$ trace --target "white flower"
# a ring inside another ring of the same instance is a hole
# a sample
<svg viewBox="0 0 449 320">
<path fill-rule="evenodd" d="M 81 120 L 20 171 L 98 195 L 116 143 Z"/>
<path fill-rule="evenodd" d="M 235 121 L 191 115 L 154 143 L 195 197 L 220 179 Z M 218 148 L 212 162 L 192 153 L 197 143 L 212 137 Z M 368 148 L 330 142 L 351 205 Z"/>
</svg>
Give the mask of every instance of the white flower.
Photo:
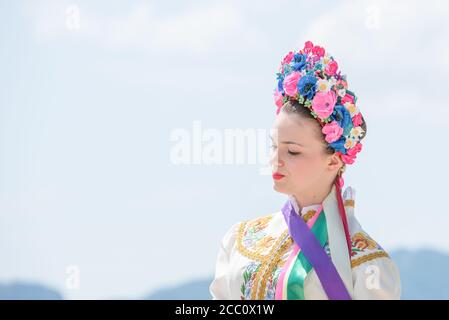
<svg viewBox="0 0 449 320">
<path fill-rule="evenodd" d="M 349 111 L 351 118 L 355 115 L 359 113 L 359 110 L 356 105 L 350 102 L 346 102 L 344 105 L 347 110 Z"/>
<path fill-rule="evenodd" d="M 329 91 L 331 87 L 330 82 L 324 79 L 320 79 L 317 83 L 317 87 L 318 91 L 325 92 L 329 92 Z"/>
<path fill-rule="evenodd" d="M 336 77 L 331 77 L 328 81 L 331 87 L 335 85 L 337 82 L 338 81 L 334 78 Z"/>
<path fill-rule="evenodd" d="M 342 88 L 344 89 L 339 89 L 337 92 L 337 93 L 340 97 L 344 97 L 346 94 L 346 89 Z"/>
<path fill-rule="evenodd" d="M 361 136 L 363 135 L 364 131 L 360 126 L 356 126 L 358 127 L 353 127 L 350 132 L 349 135 L 350 138 L 358 141 Z"/>
<path fill-rule="evenodd" d="M 344 146 L 347 149 L 349 149 L 354 147 L 358 141 L 358 139 L 354 139 L 350 136 L 346 138 Z"/>
<path fill-rule="evenodd" d="M 322 57 L 320 62 L 321 62 L 323 66 L 326 66 L 331 60 L 331 56 L 327 53 L 323 56 L 325 57 Z"/>
</svg>

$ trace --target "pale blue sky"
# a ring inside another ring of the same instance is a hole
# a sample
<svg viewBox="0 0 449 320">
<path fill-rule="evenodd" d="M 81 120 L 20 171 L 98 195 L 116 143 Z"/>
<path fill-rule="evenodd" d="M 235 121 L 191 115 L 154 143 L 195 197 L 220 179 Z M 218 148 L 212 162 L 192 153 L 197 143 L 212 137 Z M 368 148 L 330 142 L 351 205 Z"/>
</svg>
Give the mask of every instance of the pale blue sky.
<svg viewBox="0 0 449 320">
<path fill-rule="evenodd" d="M 57 288 L 69 298 L 138 297 L 160 286 L 171 285 L 193 278 L 212 275 L 220 239 L 233 223 L 279 210 L 285 197 L 273 191 L 271 177 L 259 174 L 259 165 L 172 165 L 169 156 L 171 148 L 170 134 L 180 127 L 192 132 L 193 121 L 199 120 L 204 128 L 225 129 L 269 129 L 274 119 L 273 91 L 278 63 L 286 52 L 310 40 L 322 45 L 333 54 L 358 97 L 358 105 L 367 121 L 368 130 L 362 153 L 345 174 L 345 182 L 357 189 L 356 214 L 366 230 L 387 249 L 429 247 L 449 251 L 447 232 L 449 213 L 444 203 L 449 175 L 446 169 L 449 108 L 446 96 L 449 79 L 449 4 L 444 1 L 270 1 L 263 5 L 238 1 L 204 1 L 174 2 L 136 1 L 12 1 L 0 0 L 0 281 L 25 280 L 41 282 Z M 66 268 L 71 265 L 79 266 L 81 289 L 68 290 Z"/>
</svg>

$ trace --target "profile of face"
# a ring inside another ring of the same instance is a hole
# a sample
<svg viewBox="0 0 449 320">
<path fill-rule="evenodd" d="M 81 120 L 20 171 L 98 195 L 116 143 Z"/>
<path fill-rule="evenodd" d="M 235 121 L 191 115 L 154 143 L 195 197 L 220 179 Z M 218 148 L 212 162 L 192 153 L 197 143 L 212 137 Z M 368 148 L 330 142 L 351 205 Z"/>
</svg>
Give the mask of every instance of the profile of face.
<svg viewBox="0 0 449 320">
<path fill-rule="evenodd" d="M 309 119 L 293 113 L 280 112 L 276 117 L 271 135 L 272 143 L 271 150 L 270 163 L 273 173 L 274 189 L 280 193 L 291 194 L 307 194 L 320 192 L 324 188 L 330 188 L 339 170 L 343 163 L 340 157 L 334 153 L 330 154 L 326 149 L 327 145 L 321 132 L 321 127 L 315 119 Z"/>
</svg>

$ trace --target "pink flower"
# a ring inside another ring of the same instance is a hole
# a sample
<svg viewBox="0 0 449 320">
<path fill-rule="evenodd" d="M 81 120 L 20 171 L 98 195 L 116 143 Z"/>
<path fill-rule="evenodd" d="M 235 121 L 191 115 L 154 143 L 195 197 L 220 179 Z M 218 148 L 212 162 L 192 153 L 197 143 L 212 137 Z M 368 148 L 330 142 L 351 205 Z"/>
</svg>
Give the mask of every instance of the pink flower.
<svg viewBox="0 0 449 320">
<path fill-rule="evenodd" d="M 352 117 L 352 121 L 354 125 L 354 127 L 360 126 L 361 125 L 363 121 L 362 120 L 362 116 L 360 112 L 359 113 L 355 115 Z"/>
<path fill-rule="evenodd" d="M 310 57 L 311 58 L 309 59 L 315 63 L 320 60 L 320 56 L 316 55 L 314 55 Z"/>
<path fill-rule="evenodd" d="M 310 41 L 309 41 L 305 42 L 305 44 L 304 49 L 303 49 L 305 53 L 310 53 L 313 47 L 314 47 L 312 42 Z"/>
<path fill-rule="evenodd" d="M 282 107 L 283 103 L 283 97 L 281 92 L 276 88 L 274 95 L 274 97 L 275 103 L 277 107 Z"/>
<path fill-rule="evenodd" d="M 318 46 L 314 46 L 312 49 L 312 53 L 315 55 L 320 56 L 318 57 L 323 57 L 325 53 L 325 49 L 322 47 Z"/>
<path fill-rule="evenodd" d="M 346 93 L 344 97 L 341 100 L 341 104 L 343 104 L 343 105 L 347 102 L 354 103 L 354 99 L 353 96 L 347 93 Z"/>
<path fill-rule="evenodd" d="M 338 63 L 335 61 L 333 60 L 329 62 L 325 69 L 326 74 L 330 75 L 328 76 L 334 76 L 338 69 Z"/>
<path fill-rule="evenodd" d="M 353 164 L 354 162 L 355 157 L 351 157 L 343 154 L 341 154 L 342 161 L 347 164 Z"/>
<path fill-rule="evenodd" d="M 344 163 L 348 164 L 352 164 L 356 158 L 357 153 L 359 153 L 362 149 L 362 145 L 359 141 L 354 147 L 347 150 L 346 154 L 341 154 L 342 159 Z"/>
<path fill-rule="evenodd" d="M 322 119 L 324 119 L 331 115 L 334 109 L 334 107 L 336 103 L 336 96 L 334 92 L 332 91 L 327 92 L 323 92 L 319 91 L 315 95 L 312 101 L 312 108 L 315 113 Z"/>
<path fill-rule="evenodd" d="M 337 140 L 342 136 L 343 130 L 336 121 L 332 121 L 331 123 L 327 123 L 327 124 L 323 126 L 322 131 L 326 136 L 325 135 L 325 140 L 329 143 L 331 143 Z"/>
<path fill-rule="evenodd" d="M 294 56 L 294 52 L 290 51 L 284 58 L 282 62 L 282 64 L 289 63 L 290 63 Z"/>
<path fill-rule="evenodd" d="M 276 112 L 276 114 L 277 116 L 280 112 L 282 108 L 282 106 L 279 107 L 278 105 Z"/>
<path fill-rule="evenodd" d="M 292 97 L 296 95 L 297 91 L 297 84 L 301 76 L 300 72 L 295 71 L 295 72 L 290 73 L 284 80 L 283 85 L 284 90 L 287 95 Z"/>
</svg>

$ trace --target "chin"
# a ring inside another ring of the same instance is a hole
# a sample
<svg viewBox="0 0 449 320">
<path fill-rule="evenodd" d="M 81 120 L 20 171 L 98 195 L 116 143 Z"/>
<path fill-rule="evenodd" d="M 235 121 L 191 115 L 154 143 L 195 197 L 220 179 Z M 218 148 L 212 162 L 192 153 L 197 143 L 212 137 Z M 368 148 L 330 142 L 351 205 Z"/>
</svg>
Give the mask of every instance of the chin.
<svg viewBox="0 0 449 320">
<path fill-rule="evenodd" d="M 288 192 L 287 188 L 276 183 L 274 183 L 273 188 L 276 191 L 280 193 L 288 194 Z"/>
</svg>

